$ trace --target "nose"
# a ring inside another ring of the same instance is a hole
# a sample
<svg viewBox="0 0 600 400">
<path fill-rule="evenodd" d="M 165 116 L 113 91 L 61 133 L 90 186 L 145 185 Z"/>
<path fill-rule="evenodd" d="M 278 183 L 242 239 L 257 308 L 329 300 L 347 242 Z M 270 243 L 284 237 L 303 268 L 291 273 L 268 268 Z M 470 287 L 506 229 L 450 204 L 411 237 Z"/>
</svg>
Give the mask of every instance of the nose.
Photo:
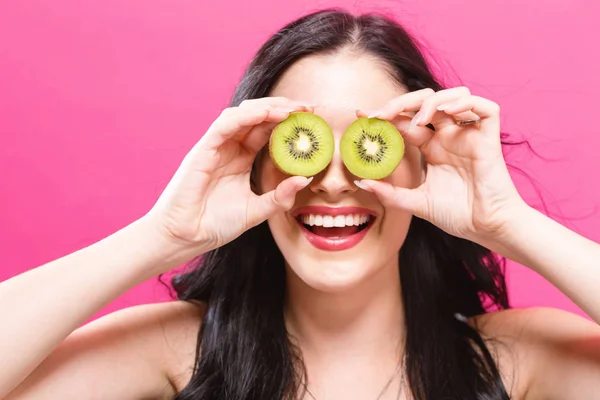
<svg viewBox="0 0 600 400">
<path fill-rule="evenodd" d="M 354 179 L 353 175 L 347 170 L 338 152 L 335 152 L 332 160 L 326 169 L 316 176 L 310 186 L 310 190 L 316 194 L 326 195 L 327 197 L 334 198 L 344 194 L 350 194 L 354 193 L 358 190 L 357 186 L 353 183 Z"/>
</svg>

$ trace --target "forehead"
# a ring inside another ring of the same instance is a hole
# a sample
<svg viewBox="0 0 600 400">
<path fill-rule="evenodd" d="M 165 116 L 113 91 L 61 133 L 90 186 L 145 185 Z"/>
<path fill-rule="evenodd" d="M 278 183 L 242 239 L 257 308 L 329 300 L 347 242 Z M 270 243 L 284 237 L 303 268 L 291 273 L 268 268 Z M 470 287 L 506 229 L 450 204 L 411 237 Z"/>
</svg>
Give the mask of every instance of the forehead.
<svg viewBox="0 0 600 400">
<path fill-rule="evenodd" d="M 272 96 L 281 96 L 296 100 L 304 101 L 319 104 L 314 111 L 330 123 L 334 131 L 343 129 L 356 118 L 355 111 L 359 109 L 369 111 L 378 109 L 394 98 L 407 91 L 392 77 L 381 62 L 369 55 L 349 52 L 341 52 L 330 55 L 318 55 L 305 57 L 292 65 L 282 76 L 280 80 L 271 93 Z"/>
</svg>

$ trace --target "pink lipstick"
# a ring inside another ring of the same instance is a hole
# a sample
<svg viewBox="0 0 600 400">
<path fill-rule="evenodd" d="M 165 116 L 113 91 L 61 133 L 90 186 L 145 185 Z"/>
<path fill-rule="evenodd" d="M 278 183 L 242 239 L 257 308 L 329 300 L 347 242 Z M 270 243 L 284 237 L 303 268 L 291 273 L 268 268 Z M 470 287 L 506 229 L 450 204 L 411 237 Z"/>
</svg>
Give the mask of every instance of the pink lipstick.
<svg viewBox="0 0 600 400">
<path fill-rule="evenodd" d="M 377 214 L 371 210 L 365 208 L 355 207 L 342 207 L 308 206 L 295 209 L 292 214 L 300 226 L 303 233 L 309 242 L 318 249 L 329 251 L 339 251 L 349 249 L 357 245 L 365 237 L 376 218 Z"/>
</svg>

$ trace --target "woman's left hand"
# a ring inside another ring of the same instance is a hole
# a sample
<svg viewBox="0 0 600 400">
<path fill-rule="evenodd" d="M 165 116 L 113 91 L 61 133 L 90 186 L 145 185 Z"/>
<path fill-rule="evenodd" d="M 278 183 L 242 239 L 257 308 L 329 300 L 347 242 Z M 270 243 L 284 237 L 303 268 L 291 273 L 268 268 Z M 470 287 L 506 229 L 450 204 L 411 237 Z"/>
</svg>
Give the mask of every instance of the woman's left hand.
<svg viewBox="0 0 600 400">
<path fill-rule="evenodd" d="M 359 182 L 361 188 L 375 193 L 385 206 L 402 208 L 421 218 L 429 221 L 450 234 L 478 242 L 484 241 L 503 232 L 510 220 L 525 204 L 513 184 L 503 157 L 500 136 L 500 107 L 492 101 L 472 95 L 466 87 L 459 87 L 436 92 L 430 89 L 411 92 L 394 99 L 372 116 L 392 122 L 402 134 L 407 143 L 419 148 L 426 162 L 426 176 L 422 185 L 415 189 L 395 187 L 385 181 L 363 180 Z M 476 123 L 463 125 L 457 122 L 467 120 L 480 120 Z M 405 113 L 418 112 L 412 118 Z M 427 124 L 433 124 L 435 131 L 428 128 Z"/>
</svg>

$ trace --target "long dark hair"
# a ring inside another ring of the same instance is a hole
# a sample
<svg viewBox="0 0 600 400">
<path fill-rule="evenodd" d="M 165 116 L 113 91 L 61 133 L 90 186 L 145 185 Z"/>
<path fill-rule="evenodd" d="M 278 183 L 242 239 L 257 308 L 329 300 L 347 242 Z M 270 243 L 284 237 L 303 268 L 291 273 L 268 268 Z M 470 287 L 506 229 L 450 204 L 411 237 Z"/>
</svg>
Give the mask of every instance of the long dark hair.
<svg viewBox="0 0 600 400">
<path fill-rule="evenodd" d="M 301 352 L 293 344 L 286 330 L 283 310 L 286 281 L 283 257 L 274 240 L 267 224 L 263 224 L 247 231 L 237 239 L 192 261 L 190 270 L 173 278 L 172 284 L 180 300 L 206 302 L 207 310 L 198 337 L 193 377 L 175 400 L 247 400 L 251 399 L 272 400 L 297 398 L 303 366 Z M 422 219 L 413 218 L 406 240 L 399 253 L 399 262 L 406 327 L 407 376 L 413 396 L 420 400 L 463 399 L 499 400 L 509 398 L 496 365 L 480 333 L 465 322 L 464 318 L 484 313 L 492 309 L 507 309 L 509 305 L 504 276 L 504 261 L 477 244 L 451 236 Z M 390 19 L 374 14 L 356 16 L 339 10 L 325 10 L 305 16 L 284 27 L 264 44 L 251 63 L 233 96 L 232 106 L 239 105 L 243 100 L 268 96 L 281 75 L 292 63 L 305 56 L 317 53 L 332 53 L 347 46 L 375 56 L 385 63 L 397 81 L 411 91 L 427 88 L 438 90 L 443 88 L 434 77 L 417 45 L 405 29 Z"/>
</svg>

